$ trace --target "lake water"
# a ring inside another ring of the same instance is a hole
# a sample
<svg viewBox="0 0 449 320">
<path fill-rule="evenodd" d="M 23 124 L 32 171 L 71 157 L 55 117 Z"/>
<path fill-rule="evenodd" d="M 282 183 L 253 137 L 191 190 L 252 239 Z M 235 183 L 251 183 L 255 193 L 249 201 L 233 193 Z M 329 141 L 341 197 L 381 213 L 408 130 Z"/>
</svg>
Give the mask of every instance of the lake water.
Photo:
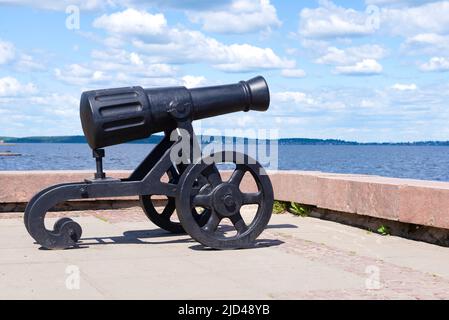
<svg viewBox="0 0 449 320">
<path fill-rule="evenodd" d="M 449 147 L 415 146 L 344 146 L 322 145 L 278 145 L 278 168 L 285 170 L 308 170 L 339 173 L 367 174 L 394 177 L 430 180 L 449 181 Z M 0 152 L 10 151 L 23 154 L 22 156 L 14 157 L 0 157 L 0 170 L 40 170 L 85 169 L 94 170 L 95 164 L 91 156 L 91 149 L 85 144 L 17 144 L 13 146 L 0 146 Z M 105 170 L 118 169 L 134 169 L 138 164 L 154 146 L 146 144 L 122 144 L 106 148 Z"/>
</svg>

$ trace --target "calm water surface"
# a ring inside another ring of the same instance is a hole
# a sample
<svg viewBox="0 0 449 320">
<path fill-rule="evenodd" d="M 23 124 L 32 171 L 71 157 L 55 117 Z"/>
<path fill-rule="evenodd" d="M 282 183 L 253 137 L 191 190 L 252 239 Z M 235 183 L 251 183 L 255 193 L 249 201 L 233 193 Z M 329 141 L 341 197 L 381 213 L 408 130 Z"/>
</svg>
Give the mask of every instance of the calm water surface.
<svg viewBox="0 0 449 320">
<path fill-rule="evenodd" d="M 449 181 L 449 147 L 415 146 L 341 146 L 279 145 L 279 169 L 290 170 L 313 170 L 326 172 L 366 174 L 405 178 L 432 180 Z M 17 144 L 13 146 L 0 146 L 0 152 L 10 151 L 23 154 L 18 157 L 0 157 L 0 170 L 40 170 L 85 169 L 94 170 L 94 162 L 91 156 L 91 149 L 85 144 Z M 146 144 L 123 144 L 106 148 L 105 169 L 134 169 L 138 164 L 154 146 Z"/>
</svg>

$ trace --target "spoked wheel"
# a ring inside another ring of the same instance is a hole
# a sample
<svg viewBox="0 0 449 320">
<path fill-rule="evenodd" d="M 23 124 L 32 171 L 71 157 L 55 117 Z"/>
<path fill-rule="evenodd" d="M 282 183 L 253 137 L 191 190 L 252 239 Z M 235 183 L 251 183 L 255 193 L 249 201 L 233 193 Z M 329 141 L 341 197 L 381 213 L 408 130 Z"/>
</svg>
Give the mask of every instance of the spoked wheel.
<svg viewBox="0 0 449 320">
<path fill-rule="evenodd" d="M 193 238 L 205 246 L 216 249 L 233 249 L 249 247 L 256 238 L 260 235 L 267 225 L 271 217 L 273 205 L 273 192 L 271 182 L 260 164 L 248 156 L 237 152 L 227 151 L 217 153 L 202 159 L 196 163 L 189 165 L 182 175 L 179 182 L 176 200 L 176 206 L 179 219 L 187 233 Z M 195 220 L 191 213 L 192 208 L 201 207 L 210 210 L 210 216 L 207 222 L 202 226 Z M 235 169 L 228 181 L 223 181 L 219 172 L 213 169 L 220 163 L 234 163 Z M 247 171 L 254 181 L 257 188 L 256 192 L 245 193 L 240 190 L 240 184 Z M 197 178 L 204 175 L 211 186 L 207 194 L 194 185 Z M 257 208 L 255 214 L 251 215 L 247 210 L 240 210 L 247 205 L 252 205 L 249 209 Z"/>
<path fill-rule="evenodd" d="M 171 197 L 167 197 L 167 202 L 164 208 L 160 211 L 156 210 L 155 201 L 152 199 L 153 195 L 140 196 L 140 202 L 146 216 L 155 224 L 159 227 L 174 234 L 179 234 L 186 233 L 180 222 L 172 220 L 176 207 L 175 198 Z M 208 221 L 210 214 L 210 210 L 199 208 L 192 208 L 191 212 L 192 216 L 199 225 L 203 225 Z M 173 166 L 167 171 L 167 175 L 169 178 L 169 183 L 176 183 L 179 181 L 180 175 Z M 201 186 L 201 192 L 208 192 L 209 185 L 204 177 L 200 177 L 195 183 L 196 186 Z"/>
</svg>

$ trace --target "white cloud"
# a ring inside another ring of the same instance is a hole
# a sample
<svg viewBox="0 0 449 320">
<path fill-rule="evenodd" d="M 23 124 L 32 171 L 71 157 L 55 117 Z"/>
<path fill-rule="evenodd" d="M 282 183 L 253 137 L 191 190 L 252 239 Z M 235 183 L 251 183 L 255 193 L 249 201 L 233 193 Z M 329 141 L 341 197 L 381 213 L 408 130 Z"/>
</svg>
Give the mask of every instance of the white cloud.
<svg viewBox="0 0 449 320">
<path fill-rule="evenodd" d="M 224 8 L 230 5 L 234 0 L 216 0 L 212 1 L 208 0 L 165 0 L 148 0 L 144 2 L 149 4 L 180 9 L 193 10 L 198 10 L 198 11 L 214 9 L 219 10 Z M 136 2 L 141 4 L 143 2 L 140 0 L 127 0 L 124 2 L 132 3 Z"/>
<path fill-rule="evenodd" d="M 137 53 L 118 49 L 110 49 L 101 51 L 95 50 L 91 53 L 92 58 L 90 62 L 83 64 L 73 64 L 60 68 L 54 70 L 55 76 L 66 83 L 78 86 L 88 86 L 99 85 L 110 86 L 129 85 L 131 82 L 139 85 L 176 85 L 181 83 L 175 78 L 178 71 L 177 67 L 167 64 L 154 62 L 152 57 Z"/>
<path fill-rule="evenodd" d="M 432 33 L 420 33 L 418 34 L 413 36 L 407 39 L 407 42 L 412 43 L 423 43 L 432 45 L 436 45 L 441 42 L 446 42 L 447 38 L 447 37 L 438 34 Z"/>
<path fill-rule="evenodd" d="M 366 59 L 372 59 L 376 60 L 381 59 L 386 56 L 386 51 L 382 46 L 378 45 L 364 45 L 356 47 L 349 47 L 344 49 L 340 49 L 336 47 L 328 47 L 326 53 L 322 56 L 316 60 L 316 63 L 322 64 L 341 65 L 345 65 L 354 64 L 358 62 L 362 61 Z"/>
<path fill-rule="evenodd" d="M 360 107 L 365 108 L 372 108 L 376 107 L 376 102 L 371 100 L 366 99 L 362 99 L 362 101 L 360 103 Z"/>
<path fill-rule="evenodd" d="M 189 12 L 188 16 L 192 22 L 201 24 L 203 29 L 208 32 L 227 33 L 240 33 L 255 32 L 269 29 L 271 27 L 279 27 L 281 23 L 277 16 L 276 9 L 268 0 L 234 0 L 228 7 L 224 7 L 223 10 L 218 10 Z"/>
<path fill-rule="evenodd" d="M 381 10 L 381 28 L 394 35 L 411 36 L 421 33 L 432 33 L 443 34 L 449 32 L 449 1 L 439 1 L 424 4 L 420 6 L 401 8 L 385 8 Z"/>
<path fill-rule="evenodd" d="M 304 37 L 317 38 L 349 37 L 358 36 L 364 36 L 372 34 L 377 30 L 377 21 L 372 19 L 378 19 L 378 16 L 374 16 L 372 12 L 363 12 L 348 8 L 337 6 L 333 2 L 325 0 L 320 0 L 320 7 L 314 9 L 306 8 L 302 9 L 300 13 L 300 21 L 299 34 Z"/>
<path fill-rule="evenodd" d="M 22 72 L 42 70 L 44 69 L 43 63 L 37 63 L 34 59 L 34 57 L 28 54 L 23 53 L 15 47 L 13 43 L 6 41 L 0 40 L 0 65 L 10 63 L 17 70 Z"/>
<path fill-rule="evenodd" d="M 273 100 L 277 102 L 292 102 L 298 104 L 312 104 L 315 102 L 313 98 L 309 97 L 306 93 L 302 92 L 294 91 L 288 91 L 284 92 L 278 92 L 273 94 Z"/>
<path fill-rule="evenodd" d="M 343 66 L 336 66 L 335 70 L 337 74 L 354 75 L 373 75 L 380 74 L 383 70 L 383 68 L 376 60 L 372 59 L 365 59 L 359 62 L 358 61 L 355 65 Z"/>
<path fill-rule="evenodd" d="M 442 52 L 449 52 L 449 35 L 441 35 L 433 33 L 421 33 L 408 37 L 402 46 L 404 50 L 403 51 L 409 54 L 432 54 L 430 55 L 439 54 Z"/>
<path fill-rule="evenodd" d="M 103 10 L 110 8 L 131 7 L 151 7 L 156 6 L 181 9 L 198 10 L 221 9 L 231 3 L 231 0 L 216 0 L 212 1 L 208 0 L 196 0 L 192 1 L 180 0 L 148 0 L 144 1 L 140 0 L 41 0 L 37 1 L 31 0 L 0 0 L 0 5 L 10 5 L 34 7 L 39 9 L 50 10 L 63 11 L 70 5 L 77 5 L 82 11 Z"/>
<path fill-rule="evenodd" d="M 138 13 L 139 19 L 131 19 L 127 21 L 128 26 L 123 30 L 119 27 L 123 24 L 120 19 L 110 17 L 121 17 L 129 9 L 124 11 L 102 16 L 103 23 L 93 23 L 98 27 L 106 29 L 112 36 L 112 38 L 119 37 L 124 41 L 120 46 L 126 46 L 123 35 L 126 31 L 126 38 L 135 48 L 149 57 L 152 63 L 195 63 L 206 62 L 218 69 L 227 72 L 244 72 L 261 69 L 289 69 L 295 67 L 295 61 L 279 57 L 271 48 L 263 48 L 247 44 L 225 44 L 200 32 L 182 28 L 173 28 L 166 26 L 166 23 L 158 23 L 154 30 L 145 33 L 141 20 L 151 14 L 144 12 Z M 163 35 L 156 34 L 163 29 Z M 159 21 L 165 21 L 162 15 Z"/>
<path fill-rule="evenodd" d="M 131 53 L 130 54 L 130 62 L 135 65 L 143 65 L 143 62 L 141 58 L 137 53 L 133 52 Z"/>
<path fill-rule="evenodd" d="M 142 54 L 144 53 L 129 52 L 123 49 L 109 49 L 107 50 L 93 50 L 91 54 L 93 61 L 93 63 L 98 69 L 106 71 L 115 71 L 126 72 L 144 77 L 152 77 L 172 75 L 177 71 L 176 67 L 166 64 L 159 63 L 153 56 Z"/>
<path fill-rule="evenodd" d="M 447 71 L 446 62 L 449 50 L 449 1 L 391 0 L 367 0 L 366 5 L 383 5 L 383 7 L 373 10 L 374 14 L 370 16 L 367 12 L 341 7 L 328 0 L 322 0 L 318 8 L 312 9 L 303 9 L 300 14 L 300 33 L 303 42 L 312 41 L 312 47 L 316 45 L 315 51 L 321 52 L 321 57 L 314 62 L 325 64 L 337 65 L 336 73 L 351 74 L 377 74 L 381 72 L 382 68 L 378 61 L 385 56 L 385 51 L 380 47 L 376 48 L 371 45 L 365 45 L 359 53 L 348 49 L 340 49 L 334 46 L 329 46 L 327 52 L 322 53 L 323 41 L 315 41 L 331 38 L 347 38 L 353 36 L 361 36 L 371 34 L 378 31 L 384 35 L 406 37 L 405 41 L 401 46 L 403 54 L 414 55 L 424 54 L 434 56 L 429 61 L 420 65 L 420 69 L 424 71 Z"/>
<path fill-rule="evenodd" d="M 404 84 L 396 83 L 398 84 L 394 84 L 391 88 L 395 90 L 402 91 L 413 91 L 418 89 L 417 85 L 413 83 L 411 84 Z"/>
<path fill-rule="evenodd" d="M 35 71 L 40 71 L 45 70 L 45 67 L 43 63 L 39 63 L 35 60 L 33 56 L 26 54 L 21 54 L 15 65 L 16 69 L 22 72 Z"/>
<path fill-rule="evenodd" d="M 384 58 L 386 55 L 386 51 L 382 46 L 374 44 L 375 45 L 369 44 L 355 47 L 350 47 L 341 49 L 333 46 L 327 48 L 325 53 L 322 56 L 315 60 L 315 63 L 322 64 L 332 65 L 336 66 L 334 70 L 335 74 L 360 75 L 373 75 L 381 73 L 383 68 L 377 60 Z"/>
<path fill-rule="evenodd" d="M 342 100 L 341 96 L 337 98 L 335 96 L 329 97 L 329 92 L 324 93 L 316 91 L 311 93 L 307 93 L 299 91 L 286 91 L 282 92 L 273 92 L 272 112 L 273 114 L 282 115 L 283 117 L 291 115 L 299 116 L 303 116 L 303 113 L 313 113 L 325 111 L 333 111 L 337 112 L 347 108 L 346 104 Z"/>
<path fill-rule="evenodd" d="M 103 82 L 112 79 L 105 76 L 104 72 L 97 70 L 93 70 L 79 64 L 72 64 L 63 69 L 55 68 L 54 73 L 58 79 L 70 84 L 79 85 L 85 85 L 93 83 Z"/>
<path fill-rule="evenodd" d="M 41 0 L 37 1 L 31 0 L 0 0 L 0 5 L 12 5 L 33 7 L 41 9 L 50 10 L 64 11 L 67 7 L 71 5 L 75 5 L 82 10 L 92 10 L 103 9 L 107 7 L 113 6 L 117 5 L 111 0 L 57 0 L 59 1 L 51 0 Z"/>
<path fill-rule="evenodd" d="M 398 141 L 436 139 L 444 140 L 449 131 L 442 134 L 440 129 L 444 128 L 449 118 L 447 103 L 449 96 L 449 84 L 442 85 L 430 85 L 426 87 L 406 91 L 394 90 L 388 87 L 382 89 L 372 88 L 368 86 L 345 87 L 332 86 L 305 92 L 273 93 L 273 99 L 270 112 L 281 131 L 280 135 L 284 136 L 286 132 L 292 132 L 292 136 L 340 138 L 362 141 Z M 298 128 L 288 128 L 279 124 L 286 123 L 288 118 L 293 119 L 301 119 L 305 121 Z M 311 99 L 312 103 L 308 104 L 306 99 Z M 316 123 L 320 123 L 319 129 L 316 128 Z M 410 132 L 410 128 L 414 128 L 415 132 Z"/>
<path fill-rule="evenodd" d="M 215 48 L 210 47 L 208 48 L 211 53 L 221 54 L 221 58 L 213 62 L 215 67 L 220 70 L 230 72 L 242 72 L 260 69 L 268 69 L 291 68 L 295 66 L 295 61 L 284 59 L 277 56 L 271 48 L 262 48 L 246 44 L 233 44 L 228 46 L 221 44 Z"/>
<path fill-rule="evenodd" d="M 289 78 L 301 78 L 306 76 L 306 72 L 304 70 L 300 69 L 284 69 L 281 71 L 281 75 L 284 77 Z"/>
<path fill-rule="evenodd" d="M 367 0 L 364 2 L 368 5 L 416 5 L 425 4 L 431 1 L 427 0 Z M 435 1 L 437 0 L 432 0 Z"/>
<path fill-rule="evenodd" d="M 0 65 L 3 64 L 7 63 L 14 59 L 15 55 L 15 48 L 13 44 L 9 42 L 3 41 L 0 40 Z"/>
<path fill-rule="evenodd" d="M 449 1 L 368 1 L 368 4 L 404 4 L 400 6 L 373 7 L 368 6 L 366 11 L 358 11 L 351 8 L 346 8 L 335 5 L 332 1 L 326 0 L 322 0 L 319 7 L 313 9 L 305 8 L 300 13 L 300 23 L 299 34 L 307 38 L 330 38 L 364 36 L 373 34 L 379 30 L 391 35 L 412 36 L 421 33 L 430 33 L 443 34 L 449 32 Z"/>
<path fill-rule="evenodd" d="M 4 135 L 13 136 L 48 135 L 79 134 L 82 132 L 79 119 L 79 95 L 74 96 L 70 94 L 62 93 L 44 93 L 33 90 L 25 95 L 4 98 L 0 97 L 0 112 L 8 116 L 0 117 L 0 126 L 2 127 Z"/>
<path fill-rule="evenodd" d="M 33 96 L 25 99 L 26 102 L 32 105 L 35 105 L 40 107 L 42 111 L 43 111 L 54 116 L 58 116 L 69 117 L 74 119 L 79 116 L 79 100 L 80 99 L 68 94 L 53 93 L 40 96 Z"/>
<path fill-rule="evenodd" d="M 20 83 L 16 78 L 10 77 L 2 77 L 4 78 L 0 78 L 0 97 L 10 97 L 26 95 L 31 93 L 35 93 L 37 90 L 36 86 L 32 83 L 28 83 L 24 84 Z"/>
<path fill-rule="evenodd" d="M 427 72 L 436 71 L 449 71 L 449 59 L 444 57 L 432 57 L 428 62 L 421 64 L 420 69 L 423 71 L 429 71 Z"/>
<path fill-rule="evenodd" d="M 150 13 L 129 8 L 123 11 L 110 14 L 110 15 L 105 14 L 94 20 L 93 26 L 97 28 L 101 28 L 111 33 L 123 35 L 133 34 L 134 35 L 148 35 L 152 36 L 157 35 L 161 35 L 165 30 L 167 26 L 167 22 L 163 14 L 150 14 Z"/>
<path fill-rule="evenodd" d="M 237 127 L 244 128 L 248 128 L 250 125 L 255 123 L 255 117 L 247 115 L 242 115 L 235 118 L 237 126 Z"/>
<path fill-rule="evenodd" d="M 183 77 L 182 76 L 183 86 L 184 86 L 188 88 L 192 88 L 201 86 L 205 84 L 206 82 L 206 78 L 202 76 L 197 76 L 187 75 Z"/>
</svg>

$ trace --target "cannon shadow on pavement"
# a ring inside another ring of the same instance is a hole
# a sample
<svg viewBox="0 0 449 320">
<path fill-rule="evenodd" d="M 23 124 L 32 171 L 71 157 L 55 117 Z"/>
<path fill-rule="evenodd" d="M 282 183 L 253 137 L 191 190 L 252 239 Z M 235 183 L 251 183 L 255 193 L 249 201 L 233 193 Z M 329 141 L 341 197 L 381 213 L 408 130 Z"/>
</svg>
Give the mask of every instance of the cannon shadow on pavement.
<svg viewBox="0 0 449 320">
<path fill-rule="evenodd" d="M 151 229 L 149 230 L 139 230 L 125 231 L 121 236 L 87 237 L 81 238 L 78 246 L 72 249 L 79 249 L 86 248 L 90 246 L 101 245 L 133 244 L 151 245 L 152 244 L 168 244 L 191 243 L 196 245 L 188 247 L 193 250 L 214 250 L 197 243 L 196 241 L 191 238 L 186 234 L 180 234 L 178 235 L 167 232 L 161 229 Z M 285 242 L 275 239 L 258 239 L 249 247 L 244 249 L 251 249 L 268 247 L 281 245 Z M 274 229 L 297 228 L 297 225 L 287 224 L 276 224 L 267 226 L 267 229 Z M 165 238 L 169 238 L 171 239 L 160 240 L 156 240 Z M 152 239 L 157 241 L 149 241 Z"/>
</svg>

